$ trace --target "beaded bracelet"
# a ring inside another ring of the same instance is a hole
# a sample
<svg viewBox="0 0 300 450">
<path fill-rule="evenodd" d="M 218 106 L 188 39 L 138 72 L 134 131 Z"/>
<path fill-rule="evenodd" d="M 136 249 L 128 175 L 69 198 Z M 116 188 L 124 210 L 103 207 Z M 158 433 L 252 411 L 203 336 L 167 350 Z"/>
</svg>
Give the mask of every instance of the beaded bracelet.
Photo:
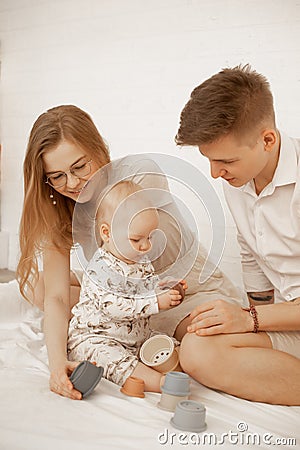
<svg viewBox="0 0 300 450">
<path fill-rule="evenodd" d="M 253 320 L 254 325 L 253 332 L 256 333 L 257 333 L 259 329 L 259 325 L 257 311 L 254 305 L 250 305 L 250 308 L 247 308 L 244 310 L 248 311 Z"/>
</svg>

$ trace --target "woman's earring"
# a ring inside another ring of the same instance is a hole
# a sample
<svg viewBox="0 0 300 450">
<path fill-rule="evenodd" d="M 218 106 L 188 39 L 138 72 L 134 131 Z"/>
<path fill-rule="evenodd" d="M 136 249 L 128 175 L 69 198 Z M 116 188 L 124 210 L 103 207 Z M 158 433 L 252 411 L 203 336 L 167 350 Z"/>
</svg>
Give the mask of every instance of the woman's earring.
<svg viewBox="0 0 300 450">
<path fill-rule="evenodd" d="M 54 198 L 54 196 L 52 192 L 51 192 L 49 196 L 52 201 L 53 205 L 56 205 L 57 202 L 56 201 Z"/>
</svg>

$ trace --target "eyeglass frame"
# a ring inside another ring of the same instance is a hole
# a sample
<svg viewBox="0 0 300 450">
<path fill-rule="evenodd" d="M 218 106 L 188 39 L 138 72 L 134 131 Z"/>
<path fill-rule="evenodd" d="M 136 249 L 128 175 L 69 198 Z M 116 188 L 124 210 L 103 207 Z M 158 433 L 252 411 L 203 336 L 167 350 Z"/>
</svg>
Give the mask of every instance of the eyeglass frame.
<svg viewBox="0 0 300 450">
<path fill-rule="evenodd" d="M 65 177 L 65 183 L 59 186 L 55 186 L 50 183 L 52 182 L 49 182 L 49 178 L 50 178 L 54 175 L 50 175 L 49 177 L 46 177 L 45 183 L 52 187 L 52 188 L 57 189 L 61 188 L 66 185 L 68 180 L 67 175 L 69 172 L 73 176 L 80 179 L 85 177 L 89 175 L 91 172 L 91 163 L 93 162 L 92 158 L 85 163 L 85 165 L 89 165 L 89 169 L 90 168 L 88 173 L 82 177 L 80 177 L 75 174 L 74 175 L 74 170 L 77 170 L 71 168 L 67 171 L 66 172 L 62 171 L 55 172 L 55 173 L 64 175 Z M 77 164 L 76 162 L 75 164 Z"/>
</svg>

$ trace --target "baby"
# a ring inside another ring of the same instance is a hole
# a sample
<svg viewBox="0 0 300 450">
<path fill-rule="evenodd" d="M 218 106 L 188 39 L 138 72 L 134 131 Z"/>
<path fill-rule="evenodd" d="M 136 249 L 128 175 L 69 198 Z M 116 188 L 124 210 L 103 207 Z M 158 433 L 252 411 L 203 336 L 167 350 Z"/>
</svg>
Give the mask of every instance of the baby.
<svg viewBox="0 0 300 450">
<path fill-rule="evenodd" d="M 149 326 L 149 319 L 151 315 L 176 306 L 181 302 L 182 298 L 177 289 L 171 289 L 165 292 L 158 288 L 159 280 L 147 255 L 151 248 L 151 241 L 159 222 L 158 212 L 147 198 L 147 191 L 131 181 L 121 181 L 105 191 L 98 209 L 96 219 L 96 232 L 100 245 L 88 265 L 83 278 L 79 302 L 72 309 L 73 316 L 69 327 L 68 354 L 70 360 L 89 360 L 104 368 L 104 377 L 121 386 L 130 375 L 145 380 L 145 391 L 160 392 L 162 374 L 140 362 L 138 356 L 142 343 L 150 337 L 152 332 Z"/>
</svg>

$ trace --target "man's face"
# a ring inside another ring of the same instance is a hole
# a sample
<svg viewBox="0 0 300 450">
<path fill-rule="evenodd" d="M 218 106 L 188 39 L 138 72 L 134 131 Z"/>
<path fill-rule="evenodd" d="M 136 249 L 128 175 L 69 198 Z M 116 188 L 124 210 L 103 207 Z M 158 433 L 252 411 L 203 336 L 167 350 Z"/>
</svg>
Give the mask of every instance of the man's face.
<svg viewBox="0 0 300 450">
<path fill-rule="evenodd" d="M 241 187 L 251 180 L 255 178 L 262 173 L 267 166 L 269 159 L 269 153 L 265 149 L 263 136 L 258 136 L 257 140 L 252 144 L 244 143 L 231 134 L 229 134 L 212 143 L 201 145 L 199 149 L 202 155 L 208 158 L 210 163 L 211 175 L 214 179 L 220 177 L 224 179 L 231 185 L 235 187 Z"/>
</svg>

